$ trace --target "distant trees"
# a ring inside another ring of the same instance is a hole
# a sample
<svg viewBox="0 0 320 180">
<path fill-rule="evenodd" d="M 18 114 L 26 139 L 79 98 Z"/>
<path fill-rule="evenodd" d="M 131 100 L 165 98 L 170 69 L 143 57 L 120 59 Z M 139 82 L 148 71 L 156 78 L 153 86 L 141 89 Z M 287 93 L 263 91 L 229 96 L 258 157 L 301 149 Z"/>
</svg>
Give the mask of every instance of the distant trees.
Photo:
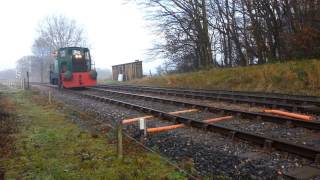
<svg viewBox="0 0 320 180">
<path fill-rule="evenodd" d="M 262 1 L 250 0 L 136 0 L 142 5 L 150 10 L 148 14 L 149 19 L 157 25 L 158 31 L 164 38 L 156 47 L 169 61 L 175 65 L 177 71 L 186 71 L 214 66 L 228 67 L 239 66 L 246 66 L 252 64 L 261 64 L 273 61 L 285 61 L 290 59 L 311 58 L 315 58 L 320 57 L 320 0 L 266 0 Z"/>
<path fill-rule="evenodd" d="M 0 80 L 8 80 L 15 79 L 16 77 L 16 70 L 14 69 L 8 69 L 0 71 Z"/>
<path fill-rule="evenodd" d="M 110 69 L 106 68 L 97 68 L 96 70 L 99 76 L 98 75 L 98 79 L 103 80 L 108 79 L 112 79 L 112 73 Z"/>
<path fill-rule="evenodd" d="M 16 70 L 18 75 L 20 79 L 26 79 L 27 77 L 27 72 L 29 73 L 30 81 L 40 81 L 41 79 L 40 69 L 41 65 L 39 57 L 35 56 L 22 56 L 17 62 Z"/>
</svg>

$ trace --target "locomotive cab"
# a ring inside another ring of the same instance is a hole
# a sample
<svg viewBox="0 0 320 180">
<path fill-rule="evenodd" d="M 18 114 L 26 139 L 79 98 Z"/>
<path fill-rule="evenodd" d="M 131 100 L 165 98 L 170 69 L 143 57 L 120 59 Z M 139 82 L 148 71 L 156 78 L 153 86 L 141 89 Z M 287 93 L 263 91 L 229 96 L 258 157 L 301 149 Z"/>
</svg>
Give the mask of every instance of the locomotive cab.
<svg viewBox="0 0 320 180">
<path fill-rule="evenodd" d="M 65 48 L 60 48 L 57 52 L 56 59 L 53 67 L 50 71 L 50 83 L 52 84 L 59 85 L 59 87 L 68 88 L 85 87 L 96 86 L 97 75 L 96 70 L 92 67 L 92 63 L 89 48 L 73 47 L 67 47 Z"/>
</svg>

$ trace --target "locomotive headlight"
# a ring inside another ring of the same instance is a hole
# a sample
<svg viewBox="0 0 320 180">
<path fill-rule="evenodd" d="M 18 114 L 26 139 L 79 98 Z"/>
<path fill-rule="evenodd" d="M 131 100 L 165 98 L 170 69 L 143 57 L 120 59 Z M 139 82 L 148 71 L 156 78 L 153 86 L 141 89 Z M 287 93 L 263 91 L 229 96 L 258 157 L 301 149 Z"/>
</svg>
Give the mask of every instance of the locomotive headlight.
<svg viewBox="0 0 320 180">
<path fill-rule="evenodd" d="M 82 55 L 78 54 L 76 54 L 75 57 L 77 59 L 81 59 L 82 57 Z"/>
</svg>

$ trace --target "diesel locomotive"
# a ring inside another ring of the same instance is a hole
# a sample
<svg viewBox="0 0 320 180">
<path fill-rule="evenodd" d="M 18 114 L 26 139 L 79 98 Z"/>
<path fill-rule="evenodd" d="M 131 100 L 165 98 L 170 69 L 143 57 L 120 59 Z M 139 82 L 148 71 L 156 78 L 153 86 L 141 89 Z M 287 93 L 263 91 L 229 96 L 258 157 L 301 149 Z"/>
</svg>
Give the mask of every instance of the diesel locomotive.
<svg viewBox="0 0 320 180">
<path fill-rule="evenodd" d="M 54 64 L 50 68 L 50 84 L 57 85 L 61 88 L 71 88 L 86 87 L 95 86 L 97 82 L 97 71 L 93 68 L 89 49 L 80 47 L 66 47 L 58 49 L 55 55 L 56 57 Z"/>
</svg>

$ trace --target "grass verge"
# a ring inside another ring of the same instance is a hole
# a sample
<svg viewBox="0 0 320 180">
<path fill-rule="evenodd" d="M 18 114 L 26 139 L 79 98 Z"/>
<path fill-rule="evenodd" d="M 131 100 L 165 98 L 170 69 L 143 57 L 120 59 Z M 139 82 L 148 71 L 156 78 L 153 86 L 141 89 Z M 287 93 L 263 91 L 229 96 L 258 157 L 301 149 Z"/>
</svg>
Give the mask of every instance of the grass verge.
<svg viewBox="0 0 320 180">
<path fill-rule="evenodd" d="M 95 135 L 80 128 L 76 124 L 71 122 L 68 115 L 60 113 L 57 109 L 57 105 L 49 105 L 36 95 L 30 92 L 26 93 L 19 93 L 10 95 L 10 99 L 15 102 L 16 114 L 19 122 L 18 131 L 15 135 L 15 152 L 9 157 L 1 159 L 0 166 L 4 167 L 6 179 L 107 179 L 186 179 L 186 176 L 179 172 L 162 160 L 157 155 L 146 152 L 141 148 L 134 144 L 126 141 L 125 146 L 125 158 L 121 161 L 116 158 L 116 146 L 114 137 L 111 130 L 102 135 Z"/>
<path fill-rule="evenodd" d="M 135 84 L 169 87 L 195 88 L 200 89 L 219 89 L 228 90 L 251 91 L 278 92 L 283 93 L 307 95 L 320 95 L 320 60 L 302 60 L 300 61 L 293 61 L 282 63 L 259 65 L 248 67 L 226 68 L 208 70 L 196 72 L 164 76 L 134 80 L 128 83 Z"/>
</svg>

